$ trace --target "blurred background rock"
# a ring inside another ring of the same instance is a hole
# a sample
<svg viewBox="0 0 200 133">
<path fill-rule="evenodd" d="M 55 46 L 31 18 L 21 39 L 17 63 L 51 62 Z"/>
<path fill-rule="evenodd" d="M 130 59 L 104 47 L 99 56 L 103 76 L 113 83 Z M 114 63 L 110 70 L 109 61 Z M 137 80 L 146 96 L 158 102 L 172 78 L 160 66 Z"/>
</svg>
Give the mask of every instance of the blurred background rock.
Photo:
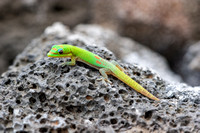
<svg viewBox="0 0 200 133">
<path fill-rule="evenodd" d="M 61 22 L 73 29 L 78 24 L 97 24 L 113 30 L 123 36 L 131 37 L 134 40 L 142 44 L 163 55 L 167 60 L 172 69 L 182 77 L 184 81 L 191 85 L 200 85 L 199 81 L 200 79 L 200 53 L 199 49 L 200 45 L 198 41 L 200 38 L 200 27 L 199 23 L 200 15 L 200 2 L 196 0 L 188 1 L 190 0 L 147 0 L 127 0 L 123 1 L 109 0 L 65 0 L 67 1 L 59 0 L 19 0 L 15 1 L 11 0 L 0 0 L 0 46 L 1 50 L 0 59 L 0 73 L 4 72 L 13 61 L 17 54 L 20 53 L 33 38 L 40 36 L 46 27 L 57 21 Z"/>
</svg>

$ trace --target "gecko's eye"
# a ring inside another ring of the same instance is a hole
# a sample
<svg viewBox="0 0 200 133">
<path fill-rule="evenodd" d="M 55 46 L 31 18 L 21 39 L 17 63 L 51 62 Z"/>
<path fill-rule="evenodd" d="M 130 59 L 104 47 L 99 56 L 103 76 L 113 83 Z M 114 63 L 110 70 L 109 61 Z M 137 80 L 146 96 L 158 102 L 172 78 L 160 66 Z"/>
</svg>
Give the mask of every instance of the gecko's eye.
<svg viewBox="0 0 200 133">
<path fill-rule="evenodd" d="M 59 54 L 63 54 L 63 50 L 62 49 L 58 49 Z"/>
</svg>

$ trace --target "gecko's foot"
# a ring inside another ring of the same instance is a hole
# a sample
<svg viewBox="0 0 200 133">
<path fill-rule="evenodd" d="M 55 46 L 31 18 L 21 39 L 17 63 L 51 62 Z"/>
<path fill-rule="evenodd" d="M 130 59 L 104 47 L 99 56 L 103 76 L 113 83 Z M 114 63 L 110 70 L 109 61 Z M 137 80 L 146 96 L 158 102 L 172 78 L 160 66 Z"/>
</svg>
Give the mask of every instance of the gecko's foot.
<svg viewBox="0 0 200 133">
<path fill-rule="evenodd" d="M 111 84 L 113 83 L 109 80 L 104 78 L 98 78 L 100 79 L 96 79 L 102 81 L 102 82 L 106 87 L 107 85 L 106 81 L 107 82 Z"/>
<path fill-rule="evenodd" d="M 58 66 L 58 67 L 62 67 L 66 66 L 66 65 L 65 61 L 64 63 L 60 63 Z"/>
<path fill-rule="evenodd" d="M 110 80 L 105 79 L 103 80 L 109 83 L 112 84 L 112 82 Z"/>
</svg>

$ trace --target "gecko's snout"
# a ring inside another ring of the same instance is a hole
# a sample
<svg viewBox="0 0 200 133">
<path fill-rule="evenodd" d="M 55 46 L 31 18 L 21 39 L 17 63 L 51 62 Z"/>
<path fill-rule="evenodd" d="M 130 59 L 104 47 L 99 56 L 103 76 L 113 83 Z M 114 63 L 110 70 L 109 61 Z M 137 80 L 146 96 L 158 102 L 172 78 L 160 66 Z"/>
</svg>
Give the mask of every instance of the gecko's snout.
<svg viewBox="0 0 200 133">
<path fill-rule="evenodd" d="M 48 57 L 55 57 L 53 58 L 57 57 L 57 55 L 52 53 L 50 50 L 47 54 Z"/>
<path fill-rule="evenodd" d="M 51 57 L 51 53 L 48 52 L 47 55 L 49 57 Z"/>
</svg>

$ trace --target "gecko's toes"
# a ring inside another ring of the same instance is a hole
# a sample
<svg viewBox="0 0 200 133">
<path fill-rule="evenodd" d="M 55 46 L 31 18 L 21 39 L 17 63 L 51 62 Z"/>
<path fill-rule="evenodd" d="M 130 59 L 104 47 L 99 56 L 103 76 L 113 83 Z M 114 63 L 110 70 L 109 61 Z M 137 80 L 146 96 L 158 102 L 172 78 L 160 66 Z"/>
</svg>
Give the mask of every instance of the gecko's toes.
<svg viewBox="0 0 200 133">
<path fill-rule="evenodd" d="M 61 63 L 57 66 L 59 67 L 63 67 L 67 64 L 65 63 Z"/>
<path fill-rule="evenodd" d="M 113 83 L 109 80 L 104 78 L 98 78 L 100 79 L 96 79 L 102 81 L 102 82 L 106 87 L 107 85 L 106 81 L 107 82 L 111 84 Z"/>
<path fill-rule="evenodd" d="M 104 79 L 102 78 L 100 78 L 96 80 L 101 81 L 102 81 L 102 82 L 106 87 L 107 85 Z"/>
<path fill-rule="evenodd" d="M 106 80 L 102 80 L 102 82 L 107 88 L 108 84 L 104 81 Z"/>
<path fill-rule="evenodd" d="M 101 81 L 103 80 L 103 78 L 99 78 L 96 80 Z"/>
<path fill-rule="evenodd" d="M 109 80 L 105 79 L 105 81 L 111 84 L 113 83 Z"/>
</svg>

